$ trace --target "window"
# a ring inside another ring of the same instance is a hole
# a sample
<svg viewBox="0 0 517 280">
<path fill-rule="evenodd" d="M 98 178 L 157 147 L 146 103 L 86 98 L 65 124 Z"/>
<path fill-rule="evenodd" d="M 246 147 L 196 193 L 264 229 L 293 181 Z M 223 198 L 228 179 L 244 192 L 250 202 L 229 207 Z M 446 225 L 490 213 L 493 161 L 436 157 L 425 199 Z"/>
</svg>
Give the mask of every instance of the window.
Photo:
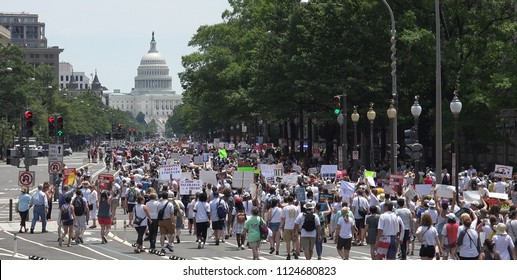
<svg viewBox="0 0 517 280">
<path fill-rule="evenodd" d="M 67 74 L 66 79 L 66 81 L 69 81 L 69 76 Z"/>
<path fill-rule="evenodd" d="M 83 76 L 80 76 L 80 80 L 82 83 L 83 79 Z"/>
<path fill-rule="evenodd" d="M 63 81 L 64 79 L 62 74 L 60 77 L 60 81 Z"/>
</svg>

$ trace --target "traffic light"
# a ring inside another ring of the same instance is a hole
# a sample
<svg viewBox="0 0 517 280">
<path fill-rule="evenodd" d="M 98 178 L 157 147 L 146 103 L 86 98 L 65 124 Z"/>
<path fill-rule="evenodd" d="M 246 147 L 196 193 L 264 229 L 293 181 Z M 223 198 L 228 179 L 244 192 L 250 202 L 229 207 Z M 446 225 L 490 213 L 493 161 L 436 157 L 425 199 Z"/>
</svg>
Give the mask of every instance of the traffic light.
<svg viewBox="0 0 517 280">
<path fill-rule="evenodd" d="M 415 143 L 409 145 L 405 148 L 406 154 L 410 156 L 411 160 L 419 160 L 422 156 L 421 149 L 422 151 L 423 147 L 420 143 Z"/>
<path fill-rule="evenodd" d="M 341 97 L 339 96 L 334 96 L 333 110 L 334 110 L 335 115 L 339 115 L 341 112 Z"/>
<path fill-rule="evenodd" d="M 56 123 L 57 133 L 56 131 L 57 136 L 63 136 L 64 132 L 64 122 L 63 117 L 59 115 L 59 116 L 56 117 Z"/>
<path fill-rule="evenodd" d="M 56 119 L 53 114 L 48 118 L 48 135 L 52 137 L 54 137 L 56 134 L 56 127 L 55 123 Z"/>
<path fill-rule="evenodd" d="M 413 126 L 411 129 L 404 130 L 405 139 L 404 142 L 406 146 L 413 144 L 417 142 L 418 142 L 418 138 L 416 130 Z"/>
<path fill-rule="evenodd" d="M 111 138 L 111 133 L 107 132 L 106 132 L 105 136 L 106 140 L 110 140 Z"/>
<path fill-rule="evenodd" d="M 24 115 L 24 119 L 23 134 L 25 137 L 31 137 L 34 135 L 33 128 L 34 124 L 33 113 L 30 111 L 25 111 Z"/>
</svg>

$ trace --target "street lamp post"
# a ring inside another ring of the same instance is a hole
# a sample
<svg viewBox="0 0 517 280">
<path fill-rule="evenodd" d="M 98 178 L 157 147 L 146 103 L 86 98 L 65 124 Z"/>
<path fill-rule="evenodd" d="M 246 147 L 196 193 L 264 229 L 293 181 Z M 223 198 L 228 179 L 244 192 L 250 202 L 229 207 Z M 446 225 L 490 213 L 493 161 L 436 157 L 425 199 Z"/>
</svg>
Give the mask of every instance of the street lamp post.
<svg viewBox="0 0 517 280">
<path fill-rule="evenodd" d="M 458 147 L 458 143 L 459 139 L 458 134 L 458 121 L 460 112 L 462 108 L 462 104 L 459 99 L 457 91 L 454 91 L 454 97 L 450 104 L 450 109 L 453 115 L 454 121 L 454 165 L 452 169 L 454 179 L 456 194 L 456 202 L 459 203 L 459 193 L 458 174 L 459 154 Z"/>
<path fill-rule="evenodd" d="M 441 182 L 442 170 L 442 151 L 443 147 L 442 138 L 442 93 L 441 89 L 442 85 L 441 78 L 441 52 L 440 17 L 440 0 L 435 0 L 435 22 L 436 54 L 435 85 L 436 115 L 435 119 L 436 133 L 435 141 L 436 157 L 436 169 L 435 174 L 436 182 Z"/>
<path fill-rule="evenodd" d="M 343 169 L 345 164 L 343 158 L 344 158 L 343 155 L 344 151 L 343 150 L 344 145 L 343 130 L 343 125 L 345 122 L 345 118 L 342 112 L 337 116 L 337 121 L 339 125 L 340 129 L 340 148 L 342 149 L 338 149 L 338 154 L 337 152 L 338 157 L 338 161 L 339 169 Z"/>
<path fill-rule="evenodd" d="M 395 174 L 397 171 L 397 162 L 396 151 L 397 153 L 396 144 L 396 136 L 393 132 L 395 131 L 392 128 L 391 143 L 391 170 L 391 174 Z M 393 128 L 394 125 L 395 127 L 395 122 L 397 115 L 397 111 L 395 107 L 395 100 L 391 98 L 390 102 L 390 106 L 387 112 L 388 117 Z"/>
<path fill-rule="evenodd" d="M 370 156 L 369 154 L 370 162 L 370 170 L 374 170 L 374 154 L 373 135 L 373 127 L 374 121 L 376 117 L 376 113 L 373 109 L 374 103 L 372 102 L 370 102 L 369 107 L 369 109 L 367 113 L 367 117 L 370 123 Z"/>
<path fill-rule="evenodd" d="M 354 108 L 353 112 L 351 115 L 351 119 L 353 123 L 354 133 L 354 147 L 353 149 L 354 153 L 357 153 L 357 123 L 359 120 L 360 116 L 357 111 L 357 106 L 352 107 Z M 358 158 L 356 157 L 354 157 L 354 164 L 353 168 L 354 168 L 353 174 L 353 178 L 351 179 L 356 180 L 357 178 L 357 173 L 358 169 L 357 168 L 357 164 Z"/>
<path fill-rule="evenodd" d="M 415 100 L 411 108 L 411 112 L 414 118 L 414 125 L 416 138 L 415 141 L 417 143 L 419 142 L 418 137 L 418 119 L 422 111 L 422 107 L 420 105 L 418 101 L 419 99 L 419 95 L 415 96 Z M 416 185 L 419 181 L 419 157 L 415 157 L 417 158 L 414 158 L 415 162 L 414 166 L 415 170 L 415 183 Z M 414 156 L 417 153 L 413 153 Z"/>
</svg>

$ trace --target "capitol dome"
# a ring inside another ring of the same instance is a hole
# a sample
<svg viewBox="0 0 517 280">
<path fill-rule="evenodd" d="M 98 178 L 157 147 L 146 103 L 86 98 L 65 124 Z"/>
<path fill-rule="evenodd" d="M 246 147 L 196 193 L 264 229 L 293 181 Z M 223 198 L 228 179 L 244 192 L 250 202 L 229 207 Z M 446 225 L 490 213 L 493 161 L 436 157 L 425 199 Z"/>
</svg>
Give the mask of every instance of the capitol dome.
<svg viewBox="0 0 517 280">
<path fill-rule="evenodd" d="M 152 92 L 157 93 L 165 93 L 166 91 L 170 92 L 172 89 L 172 78 L 169 74 L 169 69 L 163 56 L 157 51 L 155 38 L 153 32 L 148 53 L 143 56 L 140 62 L 135 79 L 135 84 L 134 91 L 144 95 Z"/>
</svg>

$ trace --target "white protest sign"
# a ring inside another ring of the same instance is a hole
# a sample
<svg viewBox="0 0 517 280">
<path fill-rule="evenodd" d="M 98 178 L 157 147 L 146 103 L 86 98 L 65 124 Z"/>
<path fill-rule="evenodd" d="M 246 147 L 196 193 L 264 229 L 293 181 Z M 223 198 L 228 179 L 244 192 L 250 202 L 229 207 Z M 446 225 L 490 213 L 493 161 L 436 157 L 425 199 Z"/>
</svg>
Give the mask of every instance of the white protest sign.
<svg viewBox="0 0 517 280">
<path fill-rule="evenodd" d="M 391 194 L 389 195 L 394 195 L 396 194 L 394 190 L 393 185 L 386 185 L 384 188 L 384 193 Z"/>
<path fill-rule="evenodd" d="M 188 166 L 190 162 L 190 157 L 185 155 L 183 156 L 181 156 L 179 160 L 180 161 L 180 165 L 183 166 Z"/>
<path fill-rule="evenodd" d="M 315 174 L 319 173 L 318 170 L 318 168 L 316 167 L 311 167 L 313 168 L 309 168 L 308 171 L 309 174 Z"/>
<path fill-rule="evenodd" d="M 341 181 L 340 192 L 341 195 L 343 199 L 342 201 L 347 201 L 354 196 L 355 188 L 355 184 L 347 181 Z"/>
<path fill-rule="evenodd" d="M 181 175 L 181 180 L 190 180 L 194 179 L 192 177 L 192 173 L 190 172 L 182 172 Z"/>
<path fill-rule="evenodd" d="M 436 186 L 436 195 L 437 197 L 454 198 L 454 196 L 455 186 L 438 184 Z"/>
<path fill-rule="evenodd" d="M 209 183 L 213 185 L 217 185 L 218 181 L 217 180 L 217 176 L 218 172 L 216 171 L 210 171 L 200 170 L 199 177 L 199 179 L 205 183 Z"/>
<path fill-rule="evenodd" d="M 254 182 L 254 173 L 252 172 L 235 171 L 232 178 L 232 187 L 234 188 L 238 188 L 240 189 L 246 187 L 244 186 L 248 186 Z"/>
<path fill-rule="evenodd" d="M 301 167 L 297 165 L 293 165 L 292 170 L 296 172 L 301 173 L 302 168 Z"/>
<path fill-rule="evenodd" d="M 476 201 L 480 202 L 481 200 L 480 192 L 478 191 L 464 191 L 463 194 L 464 200 L 467 202 L 471 203 L 475 201 Z"/>
<path fill-rule="evenodd" d="M 431 189 L 432 185 L 430 184 L 416 184 L 415 187 L 416 191 L 420 196 L 427 195 L 431 194 Z"/>
<path fill-rule="evenodd" d="M 210 154 L 208 153 L 203 153 L 202 156 L 202 161 L 205 162 L 209 162 L 210 156 Z"/>
<path fill-rule="evenodd" d="M 197 193 L 202 191 L 202 181 L 200 180 L 181 180 L 180 183 L 180 195 L 189 195 Z"/>
<path fill-rule="evenodd" d="M 406 189 L 405 195 L 411 200 L 412 199 L 416 196 L 418 195 L 416 191 L 410 186 L 409 185 Z"/>
<path fill-rule="evenodd" d="M 180 165 L 167 165 L 165 166 L 161 166 L 159 169 L 159 180 L 163 181 L 167 181 L 171 179 L 171 174 L 173 179 L 177 179 L 181 178 L 181 169 Z"/>
<path fill-rule="evenodd" d="M 172 165 L 180 163 L 175 159 L 171 158 L 170 158 L 168 159 L 167 160 L 167 165 Z"/>
<path fill-rule="evenodd" d="M 179 154 L 181 153 L 171 153 L 170 159 L 171 158 L 175 160 L 178 160 L 179 161 L 181 155 Z"/>
<path fill-rule="evenodd" d="M 290 174 L 282 176 L 282 180 L 281 182 L 282 184 L 291 185 L 296 185 L 297 183 L 298 175 L 294 174 Z"/>
<path fill-rule="evenodd" d="M 513 170 L 513 166 L 497 165 L 496 163 L 495 167 L 494 174 L 495 177 L 512 178 Z"/>
<path fill-rule="evenodd" d="M 499 193 L 493 192 L 489 192 L 488 196 L 491 198 L 495 198 L 504 200 L 508 200 L 508 195 L 505 193 Z"/>
<path fill-rule="evenodd" d="M 368 183 L 370 187 L 375 188 L 376 186 L 375 182 L 373 177 L 366 177 Z"/>
<path fill-rule="evenodd" d="M 261 164 L 260 163 L 260 167 L 261 175 L 266 178 L 273 177 L 275 176 L 275 165 Z"/>
<path fill-rule="evenodd" d="M 338 165 L 322 165 L 321 168 L 320 172 L 322 176 L 322 178 L 327 179 L 335 179 L 337 176 Z"/>
<path fill-rule="evenodd" d="M 202 165 L 204 161 L 203 160 L 203 156 L 194 156 L 194 158 L 193 163 L 197 165 Z"/>
</svg>

